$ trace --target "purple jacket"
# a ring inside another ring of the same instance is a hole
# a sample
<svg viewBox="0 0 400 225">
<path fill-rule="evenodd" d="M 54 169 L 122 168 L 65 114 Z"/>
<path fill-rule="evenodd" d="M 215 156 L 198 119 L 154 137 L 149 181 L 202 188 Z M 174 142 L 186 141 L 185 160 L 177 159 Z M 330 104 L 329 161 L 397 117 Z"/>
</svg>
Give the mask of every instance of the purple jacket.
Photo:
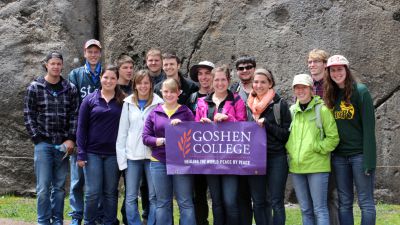
<svg viewBox="0 0 400 225">
<path fill-rule="evenodd" d="M 118 132 L 120 116 L 122 109 L 122 105 L 118 104 L 115 98 L 111 99 L 108 103 L 101 97 L 101 90 L 97 90 L 85 97 L 80 107 L 78 121 L 77 137 L 78 155 L 78 160 L 87 160 L 87 153 L 92 153 L 102 155 L 116 155 L 116 141 Z"/>
<path fill-rule="evenodd" d="M 194 117 L 190 109 L 184 105 L 181 105 L 175 113 L 169 118 L 162 108 L 162 104 L 158 104 L 154 110 L 149 114 L 146 120 L 142 136 L 144 144 L 152 148 L 152 157 L 164 163 L 166 162 L 165 145 L 160 146 L 156 146 L 156 138 L 165 138 L 165 126 L 170 123 L 171 119 L 179 119 L 183 121 L 193 121 Z"/>
<path fill-rule="evenodd" d="M 218 109 L 215 108 L 211 118 L 208 119 L 213 120 L 216 113 L 222 113 L 228 116 L 227 122 L 246 121 L 247 119 L 246 107 L 244 102 L 239 95 L 231 93 L 228 89 L 228 95 L 224 101 L 220 103 Z M 212 97 L 214 93 L 202 98 L 199 98 L 197 104 L 195 121 L 200 121 L 201 118 L 208 118 L 209 111 L 210 108 L 215 106 L 214 102 L 212 101 Z"/>
</svg>

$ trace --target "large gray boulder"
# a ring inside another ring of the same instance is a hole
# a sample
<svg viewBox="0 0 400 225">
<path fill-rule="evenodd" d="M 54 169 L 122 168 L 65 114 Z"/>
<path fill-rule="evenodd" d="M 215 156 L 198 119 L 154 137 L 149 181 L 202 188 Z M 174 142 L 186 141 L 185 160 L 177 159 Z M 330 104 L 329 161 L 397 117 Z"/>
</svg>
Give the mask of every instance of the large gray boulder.
<svg viewBox="0 0 400 225">
<path fill-rule="evenodd" d="M 1 33 L 0 56 L 3 67 L 0 68 L 0 100 L 2 104 L 1 114 L 0 145 L 5 149 L 0 157 L 0 193 L 9 192 L 21 192 L 32 189 L 34 185 L 32 163 L 32 147 L 22 123 L 22 100 L 26 86 L 32 78 L 40 73 L 39 63 L 42 56 L 51 48 L 63 50 L 66 61 L 66 71 L 77 64 L 72 64 L 74 58 L 81 59 L 83 41 L 98 35 L 104 47 L 104 55 L 105 63 L 112 63 L 121 53 L 126 53 L 133 57 L 138 68 L 143 67 L 145 51 L 152 47 L 157 47 L 165 51 L 174 50 L 183 60 L 182 72 L 186 72 L 191 65 L 203 60 L 209 60 L 219 64 L 223 63 L 232 65 L 241 54 L 250 54 L 257 58 L 258 65 L 267 67 L 273 71 L 281 94 L 290 100 L 291 96 L 290 82 L 295 74 L 307 72 L 306 61 L 307 53 L 314 48 L 322 48 L 333 54 L 343 54 L 349 59 L 352 70 L 369 88 L 373 97 L 377 116 L 378 166 L 376 174 L 377 197 L 388 202 L 400 202 L 397 197 L 400 193 L 398 161 L 400 154 L 395 147 L 400 146 L 399 137 L 400 121 L 399 106 L 400 60 L 399 36 L 400 20 L 400 2 L 396 0 L 355 0 L 351 1 L 335 0 L 306 1 L 288 0 L 275 1 L 259 0 L 229 0 L 175 1 L 170 0 L 134 1 L 123 0 L 119 1 L 104 0 L 94 1 L 81 1 L 8 1 L 0 4 Z M 31 176 L 16 177 L 20 173 Z"/>
<path fill-rule="evenodd" d="M 64 56 L 64 75 L 72 68 L 74 59 L 78 61 L 82 54 L 83 43 L 87 39 L 94 37 L 97 31 L 97 8 L 94 1 L 54 1 L 20 0 L 18 1 L 0 1 L 0 64 L 0 103 L 1 107 L 0 114 L 0 146 L 1 150 L 0 157 L 0 194 L 9 193 L 30 193 L 34 191 L 35 181 L 33 166 L 33 146 L 25 129 L 23 121 L 23 99 L 27 85 L 36 77 L 45 74 L 40 63 L 49 50 L 60 50 Z"/>
<path fill-rule="evenodd" d="M 174 50 L 183 60 L 183 71 L 187 71 L 190 66 L 202 60 L 209 60 L 219 64 L 223 63 L 232 65 L 241 54 L 249 54 L 255 56 L 259 66 L 265 66 L 271 69 L 276 77 L 279 91 L 284 94 L 287 99 L 291 100 L 290 82 L 295 74 L 308 72 L 306 65 L 307 53 L 314 48 L 323 48 L 332 54 L 343 54 L 349 59 L 352 70 L 370 88 L 377 111 L 378 165 L 376 179 L 377 195 L 380 199 L 391 202 L 399 202 L 400 186 L 399 179 L 386 179 L 399 176 L 398 161 L 400 154 L 395 147 L 400 145 L 399 130 L 400 116 L 398 112 L 400 75 L 399 47 L 400 39 L 398 33 L 400 29 L 400 2 L 394 0 L 370 1 L 358 0 L 350 1 L 334 0 L 308 1 L 287 0 L 283 1 L 242 0 L 226 1 L 170 1 L 166 0 L 156 1 L 121 1 L 117 4 L 110 0 L 100 0 L 100 18 L 101 36 L 106 48 L 105 55 L 106 61 L 111 62 L 121 53 L 129 53 L 141 67 L 146 49 L 156 46 L 164 50 Z"/>
</svg>

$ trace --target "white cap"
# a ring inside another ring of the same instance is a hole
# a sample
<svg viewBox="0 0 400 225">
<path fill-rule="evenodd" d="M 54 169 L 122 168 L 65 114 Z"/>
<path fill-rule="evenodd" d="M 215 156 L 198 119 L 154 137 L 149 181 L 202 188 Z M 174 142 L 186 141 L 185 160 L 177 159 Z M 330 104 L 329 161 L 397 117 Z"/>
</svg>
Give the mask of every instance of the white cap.
<svg viewBox="0 0 400 225">
<path fill-rule="evenodd" d="M 326 68 L 327 67 L 338 65 L 343 65 L 348 66 L 349 64 L 349 62 L 344 56 L 340 55 L 336 55 L 332 56 L 328 59 Z"/>
<path fill-rule="evenodd" d="M 91 39 L 87 41 L 86 42 L 84 46 L 84 49 L 86 49 L 91 46 L 94 45 L 101 49 L 102 48 L 100 42 L 98 40 L 94 39 Z"/>
<path fill-rule="evenodd" d="M 193 81 L 198 82 L 198 68 L 206 68 L 210 70 L 214 69 L 215 67 L 215 66 L 212 62 L 208 61 L 202 61 L 197 64 L 192 66 L 190 70 L 190 76 Z"/>
<path fill-rule="evenodd" d="M 312 87 L 313 85 L 313 80 L 310 75 L 306 74 L 297 74 L 299 75 L 295 75 L 293 80 L 292 87 L 294 87 L 296 85 L 300 84 Z"/>
</svg>

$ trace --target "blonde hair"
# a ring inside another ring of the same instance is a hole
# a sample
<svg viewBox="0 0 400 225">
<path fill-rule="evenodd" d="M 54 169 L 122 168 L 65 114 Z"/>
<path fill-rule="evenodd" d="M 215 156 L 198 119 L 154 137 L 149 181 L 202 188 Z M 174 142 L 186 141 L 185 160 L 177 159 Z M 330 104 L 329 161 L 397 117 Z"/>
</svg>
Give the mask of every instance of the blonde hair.
<svg viewBox="0 0 400 225">
<path fill-rule="evenodd" d="M 139 100 L 138 96 L 139 96 L 138 92 L 136 88 L 136 85 L 139 83 L 147 76 L 149 80 L 150 84 L 150 88 L 146 105 L 143 107 L 145 108 L 152 104 L 153 98 L 153 82 L 151 81 L 151 77 L 148 70 L 139 70 L 135 75 L 132 84 L 132 88 L 133 92 L 132 99 L 134 103 L 138 106 L 138 100 Z"/>
<path fill-rule="evenodd" d="M 215 77 L 215 73 L 218 72 L 223 72 L 225 74 L 228 81 L 229 83 L 231 80 L 230 70 L 228 66 L 224 64 L 225 65 L 218 66 L 214 68 L 211 72 L 211 74 L 213 78 Z"/>
<path fill-rule="evenodd" d="M 169 78 L 164 81 L 163 81 L 162 85 L 162 89 L 164 89 L 164 88 L 169 90 L 172 91 L 176 92 L 180 92 L 180 85 L 179 81 L 175 80 L 177 79 L 171 78 Z"/>
<path fill-rule="evenodd" d="M 148 50 L 146 54 L 146 61 L 147 59 L 150 55 L 153 56 L 159 56 L 160 58 L 161 59 L 162 59 L 162 55 L 161 50 L 160 50 L 156 48 L 151 48 L 153 49 Z"/>
<path fill-rule="evenodd" d="M 126 63 L 128 63 L 132 64 L 133 67 L 134 65 L 134 63 L 133 59 L 129 56 L 124 54 L 120 56 L 119 56 L 116 62 L 116 65 L 118 69 L 119 70 L 122 65 Z"/>
<path fill-rule="evenodd" d="M 310 59 L 314 59 L 321 60 L 325 63 L 326 63 L 329 57 L 329 55 L 326 51 L 319 49 L 314 49 L 310 51 L 308 55 L 308 59 L 306 60 Z"/>
</svg>

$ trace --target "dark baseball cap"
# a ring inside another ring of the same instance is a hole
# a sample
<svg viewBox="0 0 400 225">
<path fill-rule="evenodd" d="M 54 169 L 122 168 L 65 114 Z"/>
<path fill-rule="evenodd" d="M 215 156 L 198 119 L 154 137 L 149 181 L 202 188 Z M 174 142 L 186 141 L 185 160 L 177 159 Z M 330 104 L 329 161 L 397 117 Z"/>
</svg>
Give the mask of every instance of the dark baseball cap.
<svg viewBox="0 0 400 225">
<path fill-rule="evenodd" d="M 44 61 L 45 62 L 47 63 L 50 59 L 55 58 L 61 59 L 63 62 L 63 57 L 61 53 L 56 51 L 52 51 L 48 53 L 45 58 Z"/>
</svg>

